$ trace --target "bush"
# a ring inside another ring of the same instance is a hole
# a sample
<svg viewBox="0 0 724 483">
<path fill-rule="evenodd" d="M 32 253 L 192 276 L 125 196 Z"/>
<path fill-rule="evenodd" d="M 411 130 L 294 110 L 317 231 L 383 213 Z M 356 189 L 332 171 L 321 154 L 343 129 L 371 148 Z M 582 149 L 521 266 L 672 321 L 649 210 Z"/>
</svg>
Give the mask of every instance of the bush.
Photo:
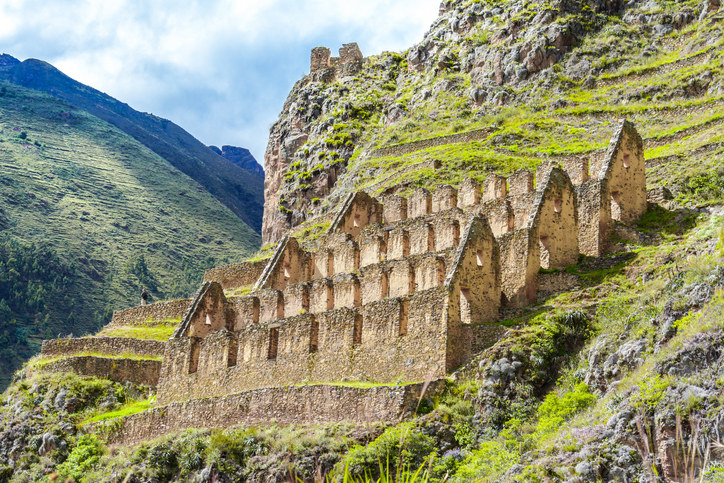
<svg viewBox="0 0 724 483">
<path fill-rule="evenodd" d="M 368 477 L 376 480 L 384 473 L 394 473 L 399 470 L 408 471 L 415 471 L 424 464 L 428 456 L 435 451 L 435 444 L 433 438 L 416 430 L 411 422 L 389 428 L 381 435 L 366 446 L 359 445 L 353 446 L 336 468 L 341 473 L 346 472 L 354 478 Z"/>
<path fill-rule="evenodd" d="M 514 449 L 508 448 L 504 443 L 497 441 L 487 441 L 482 443 L 479 449 L 475 451 L 462 462 L 451 481 L 459 482 L 489 480 L 496 475 L 502 474 L 506 471 L 513 465 L 519 462 L 520 458 L 520 454 Z"/>
<path fill-rule="evenodd" d="M 539 408 L 537 412 L 539 417 L 537 428 L 537 433 L 546 434 L 558 430 L 563 423 L 577 413 L 594 403 L 596 399 L 594 395 L 590 393 L 588 385 L 584 383 L 577 384 L 573 391 L 560 396 L 556 393 L 549 394 Z"/>
<path fill-rule="evenodd" d="M 56 467 L 58 474 L 64 478 L 71 478 L 75 481 L 85 481 L 85 474 L 97 464 L 104 451 L 102 443 L 93 435 L 83 435 L 77 441 L 66 461 Z"/>
<path fill-rule="evenodd" d="M 252 430 L 227 430 L 213 433 L 210 437 L 208 447 L 206 450 L 207 462 L 218 468 L 223 472 L 232 473 L 238 470 L 244 466 L 247 459 L 254 456 L 266 453 L 267 449 L 265 442 L 256 436 Z"/>
</svg>

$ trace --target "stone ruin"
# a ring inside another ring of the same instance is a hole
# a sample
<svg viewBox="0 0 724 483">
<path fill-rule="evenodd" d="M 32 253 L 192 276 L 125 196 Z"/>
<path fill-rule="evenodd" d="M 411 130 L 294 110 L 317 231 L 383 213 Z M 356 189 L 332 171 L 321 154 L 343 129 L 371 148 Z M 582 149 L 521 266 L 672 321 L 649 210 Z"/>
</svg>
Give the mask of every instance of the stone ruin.
<svg viewBox="0 0 724 483">
<path fill-rule="evenodd" d="M 349 195 L 315 252 L 305 251 L 294 237 L 285 237 L 247 296 L 226 298 L 222 284 L 209 280 L 200 288 L 173 337 L 166 344 L 157 398 L 161 402 L 216 396 L 267 387 L 352 380 L 383 382 L 440 379 L 499 338 L 503 328 L 495 324 L 501 307 L 522 307 L 536 300 L 540 269 L 563 268 L 577 263 L 580 254 L 598 256 L 605 252 L 613 222 L 633 223 L 647 207 L 642 140 L 630 122 L 624 122 L 613 139 L 598 172 L 589 176 L 587 164 L 570 162 L 564 169 L 549 163 L 539 166 L 535 174 L 521 169 L 507 178 L 490 174 L 482 185 L 468 178 L 458 190 L 444 184 L 432 192 L 420 188 L 407 198 L 389 196 L 379 200 L 361 191 Z"/>
<path fill-rule="evenodd" d="M 331 57 L 331 53 L 329 49 L 325 47 L 316 47 L 311 51 L 310 75 L 316 80 L 323 82 L 331 82 L 337 79 L 354 75 L 358 73 L 361 69 L 364 58 L 356 42 L 342 45 L 339 51 L 339 57 Z"/>
<path fill-rule="evenodd" d="M 522 307 L 537 300 L 543 269 L 561 268 L 576 264 L 581 254 L 597 257 L 606 252 L 614 222 L 634 223 L 647 209 L 643 142 L 631 123 L 623 121 L 600 164 L 590 169 L 586 161 L 569 161 L 563 166 L 545 162 L 534 172 L 520 170 L 506 178 L 490 173 L 482 184 L 469 178 L 457 190 L 444 184 L 432 192 L 420 188 L 407 198 L 391 195 L 377 199 L 362 191 L 350 194 L 315 250 L 307 252 L 293 236 L 282 239 L 270 261 L 239 264 L 209 271 L 201 288 L 189 303 L 173 336 L 165 343 L 157 389 L 157 401 L 165 407 L 126 420 L 120 438 L 128 441 L 186 427 L 223 427 L 233 421 L 257 422 L 273 417 L 280 422 L 319 422 L 340 420 L 339 404 L 349 405 L 344 421 L 396 420 L 412 413 L 425 388 L 419 381 L 439 380 L 499 339 L 506 329 L 497 323 L 502 309 Z M 390 387 L 328 389 L 343 381 L 368 381 Z M 247 295 L 231 296 L 239 284 L 255 280 Z M 412 383 L 402 393 L 393 388 L 398 382 Z M 338 402 L 326 400 L 331 393 L 340 394 Z"/>
</svg>

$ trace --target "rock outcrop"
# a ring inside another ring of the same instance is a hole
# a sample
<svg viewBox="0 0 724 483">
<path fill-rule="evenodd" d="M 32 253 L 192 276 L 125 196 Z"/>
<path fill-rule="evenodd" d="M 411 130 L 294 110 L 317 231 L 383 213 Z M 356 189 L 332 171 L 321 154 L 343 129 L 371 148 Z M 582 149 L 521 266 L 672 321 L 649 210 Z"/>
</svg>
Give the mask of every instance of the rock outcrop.
<svg viewBox="0 0 724 483">
<path fill-rule="evenodd" d="M 249 150 L 245 148 L 227 145 L 224 145 L 220 148 L 212 145 L 208 147 L 216 153 L 249 172 L 264 177 L 264 171 Z"/>
</svg>

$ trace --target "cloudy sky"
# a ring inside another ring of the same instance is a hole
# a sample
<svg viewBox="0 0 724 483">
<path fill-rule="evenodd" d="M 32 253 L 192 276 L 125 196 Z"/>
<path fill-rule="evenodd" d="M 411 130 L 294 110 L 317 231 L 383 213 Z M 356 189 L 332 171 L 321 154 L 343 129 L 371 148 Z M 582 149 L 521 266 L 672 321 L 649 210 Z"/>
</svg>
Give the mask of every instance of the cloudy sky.
<svg viewBox="0 0 724 483">
<path fill-rule="evenodd" d="M 322 44 L 336 52 L 341 44 L 356 41 L 366 56 L 387 50 L 400 51 L 419 41 L 436 16 L 440 0 L 106 0 L 0 0 L 0 51 L 21 59 L 34 58 L 48 61 L 73 78 L 107 93 L 141 111 L 150 112 L 173 121 L 207 144 L 248 146 L 261 164 L 270 125 L 274 122 L 293 83 L 308 71 L 311 48 Z"/>
</svg>

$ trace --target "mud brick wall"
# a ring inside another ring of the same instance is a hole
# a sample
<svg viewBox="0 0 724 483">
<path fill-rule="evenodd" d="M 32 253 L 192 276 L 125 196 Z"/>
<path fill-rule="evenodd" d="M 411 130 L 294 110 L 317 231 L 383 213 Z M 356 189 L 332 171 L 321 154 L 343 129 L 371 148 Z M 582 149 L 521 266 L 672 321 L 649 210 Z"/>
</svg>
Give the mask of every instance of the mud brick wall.
<svg viewBox="0 0 724 483">
<path fill-rule="evenodd" d="M 152 386 L 156 386 L 158 382 L 162 364 L 160 360 L 115 359 L 90 356 L 68 357 L 47 364 L 42 367 L 43 372 L 73 372 L 80 375 L 106 378 L 118 382 L 130 382 Z"/>
<path fill-rule="evenodd" d="M 184 299 L 165 302 L 160 302 L 144 306 L 140 306 L 118 311 L 114 311 L 109 327 L 114 327 L 138 325 L 150 326 L 167 324 L 169 320 L 176 320 L 181 318 L 188 307 L 190 300 Z"/>
<path fill-rule="evenodd" d="M 322 385 L 260 389 L 218 398 L 199 399 L 173 403 L 120 419 L 122 426 L 111 434 L 110 444 L 132 444 L 151 439 L 166 433 L 191 428 L 223 428 L 240 424 L 266 424 L 273 420 L 278 424 L 319 424 L 337 422 L 361 424 L 377 422 L 398 422 L 413 415 L 420 399 L 423 383 L 401 386 L 385 386 L 362 389 L 349 387 Z M 441 390 L 444 385 L 443 381 L 433 381 L 425 391 L 425 397 L 433 396 Z"/>
<path fill-rule="evenodd" d="M 64 356 L 82 353 L 98 353 L 119 355 L 124 354 L 131 354 L 145 356 L 163 356 L 165 345 L 165 341 L 144 340 L 129 338 L 107 337 L 89 337 L 87 338 L 80 338 L 45 340 L 42 344 L 41 353 L 44 357 Z"/>
<path fill-rule="evenodd" d="M 206 271 L 204 274 L 204 281 L 215 281 L 220 283 L 224 289 L 240 287 L 251 285 L 255 283 L 261 275 L 269 260 L 264 260 L 256 262 L 242 262 L 214 268 Z"/>
</svg>

